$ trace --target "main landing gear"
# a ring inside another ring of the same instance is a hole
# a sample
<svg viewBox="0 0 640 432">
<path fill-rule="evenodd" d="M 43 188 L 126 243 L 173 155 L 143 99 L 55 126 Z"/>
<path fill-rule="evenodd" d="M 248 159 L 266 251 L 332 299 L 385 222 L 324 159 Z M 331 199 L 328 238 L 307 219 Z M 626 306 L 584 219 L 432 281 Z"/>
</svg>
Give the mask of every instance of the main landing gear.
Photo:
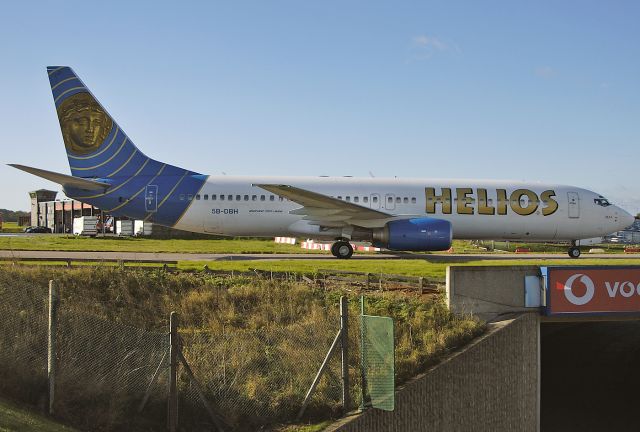
<svg viewBox="0 0 640 432">
<path fill-rule="evenodd" d="M 346 259 L 350 258 L 353 254 L 353 248 L 349 241 L 342 240 L 338 240 L 332 245 L 331 249 L 331 253 L 336 257 L 340 259 Z"/>
<path fill-rule="evenodd" d="M 581 254 L 580 248 L 576 246 L 575 242 L 576 241 L 572 242 L 572 246 L 568 249 L 568 253 L 569 257 L 574 258 L 579 258 Z"/>
</svg>

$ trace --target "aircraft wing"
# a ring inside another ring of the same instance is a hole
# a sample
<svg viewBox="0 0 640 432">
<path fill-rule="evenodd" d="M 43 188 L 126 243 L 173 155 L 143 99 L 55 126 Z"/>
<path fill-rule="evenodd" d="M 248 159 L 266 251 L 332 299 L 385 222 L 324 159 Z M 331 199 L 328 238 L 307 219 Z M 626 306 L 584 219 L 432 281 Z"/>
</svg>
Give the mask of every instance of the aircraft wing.
<svg viewBox="0 0 640 432">
<path fill-rule="evenodd" d="M 112 186 L 108 183 L 68 175 L 46 170 L 36 168 L 17 164 L 7 164 L 10 166 L 59 184 L 65 187 L 69 187 L 86 190 L 103 190 Z"/>
<path fill-rule="evenodd" d="M 254 184 L 256 186 L 286 198 L 303 206 L 303 207 L 290 211 L 290 214 L 303 215 L 303 220 L 308 220 L 313 224 L 328 227 L 340 227 L 348 225 L 355 225 L 368 227 L 381 226 L 395 216 L 388 213 L 373 209 L 318 193 L 288 185 L 276 184 Z"/>
</svg>

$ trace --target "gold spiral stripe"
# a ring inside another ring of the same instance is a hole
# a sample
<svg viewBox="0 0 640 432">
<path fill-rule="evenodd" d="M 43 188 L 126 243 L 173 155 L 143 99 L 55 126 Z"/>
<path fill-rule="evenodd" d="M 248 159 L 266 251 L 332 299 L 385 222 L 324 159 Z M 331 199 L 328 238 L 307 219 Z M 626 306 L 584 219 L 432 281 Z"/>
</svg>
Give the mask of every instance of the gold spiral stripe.
<svg viewBox="0 0 640 432">
<path fill-rule="evenodd" d="M 78 78 L 74 76 L 71 77 L 66 79 L 65 79 L 59 82 L 59 83 L 52 87 L 51 88 L 52 91 L 56 89 L 58 87 L 66 82 L 73 80 L 78 80 Z"/>
<path fill-rule="evenodd" d="M 184 216 L 187 211 L 191 206 L 191 204 L 187 205 L 181 214 L 176 220 L 176 221 L 173 226 L 176 226 Z M 205 180 L 198 191 L 197 191 L 196 195 L 200 194 L 207 183 L 209 176 L 207 176 Z M 149 214 L 145 220 L 150 216 Z"/>
<path fill-rule="evenodd" d="M 49 76 L 58 71 L 62 69 L 66 68 L 66 66 L 61 66 L 63 67 L 59 67 L 48 72 L 48 74 Z"/>
<path fill-rule="evenodd" d="M 125 181 L 119 185 L 114 188 L 107 191 L 107 192 L 95 195 L 89 196 L 85 196 L 77 197 L 78 200 L 83 199 L 97 198 L 105 196 L 110 194 L 118 190 L 124 186 L 129 182 L 139 175 L 139 174 L 145 167 L 149 163 L 150 159 L 148 158 L 140 168 L 139 168 L 137 172 L 135 173 Z"/>
<path fill-rule="evenodd" d="M 74 87 L 67 90 L 63 92 L 56 98 L 55 97 L 54 103 L 56 103 L 65 95 L 70 92 L 77 90 L 86 90 L 86 87 L 82 86 L 80 87 Z"/>
<path fill-rule="evenodd" d="M 117 156 L 124 146 L 128 139 L 126 135 L 122 143 L 116 152 L 109 158 L 103 162 L 97 165 L 89 167 L 85 167 L 81 168 L 71 167 L 72 170 L 85 171 L 90 170 L 101 167 L 109 162 L 114 158 Z"/>
<path fill-rule="evenodd" d="M 176 184 L 164 198 L 158 205 L 157 208 L 158 210 L 172 194 L 179 185 L 182 182 L 189 172 L 185 170 L 185 172 L 181 178 L 180 178 Z M 152 213 L 151 213 L 143 220 L 148 220 L 150 216 L 151 218 Z"/>
<path fill-rule="evenodd" d="M 147 186 L 151 184 L 162 172 L 166 166 L 166 164 L 163 164 L 163 165 L 156 175 L 144 186 L 137 192 L 118 206 L 114 208 L 105 211 L 110 212 L 120 209 L 129 203 L 145 190 Z"/>
<path fill-rule="evenodd" d="M 132 159 L 138 151 L 138 149 L 134 147 L 134 150 L 131 155 L 117 170 L 106 176 L 106 178 L 109 178 L 113 176 L 123 169 Z"/>
</svg>

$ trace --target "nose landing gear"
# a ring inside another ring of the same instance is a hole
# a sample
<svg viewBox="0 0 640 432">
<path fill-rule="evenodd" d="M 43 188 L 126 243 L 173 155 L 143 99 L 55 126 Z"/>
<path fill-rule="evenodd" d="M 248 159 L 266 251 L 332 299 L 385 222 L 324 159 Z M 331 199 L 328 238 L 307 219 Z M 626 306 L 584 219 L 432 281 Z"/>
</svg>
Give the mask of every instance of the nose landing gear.
<svg viewBox="0 0 640 432">
<path fill-rule="evenodd" d="M 575 242 L 572 242 L 572 246 L 568 249 L 568 256 L 575 259 L 580 257 L 581 253 L 580 249 L 575 244 Z"/>
<path fill-rule="evenodd" d="M 353 254 L 353 248 L 349 242 L 344 240 L 339 240 L 334 243 L 331 248 L 331 253 L 336 257 L 340 259 L 346 259 L 350 258 Z"/>
</svg>

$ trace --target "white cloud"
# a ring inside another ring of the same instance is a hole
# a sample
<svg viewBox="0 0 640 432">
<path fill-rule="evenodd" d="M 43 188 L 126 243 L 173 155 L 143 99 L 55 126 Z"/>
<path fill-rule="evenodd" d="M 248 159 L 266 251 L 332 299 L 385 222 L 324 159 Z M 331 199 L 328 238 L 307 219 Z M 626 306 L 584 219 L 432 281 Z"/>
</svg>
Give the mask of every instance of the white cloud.
<svg viewBox="0 0 640 432">
<path fill-rule="evenodd" d="M 424 34 L 413 36 L 411 49 L 414 59 L 426 59 L 431 58 L 434 54 L 439 53 L 452 52 L 457 53 L 460 51 L 458 47 L 455 43 L 441 39 L 441 38 Z"/>
<path fill-rule="evenodd" d="M 432 48 L 438 51 L 445 51 L 449 48 L 447 44 L 439 38 L 431 36 L 424 35 L 414 36 L 413 41 L 416 46 L 423 48 Z"/>
</svg>

